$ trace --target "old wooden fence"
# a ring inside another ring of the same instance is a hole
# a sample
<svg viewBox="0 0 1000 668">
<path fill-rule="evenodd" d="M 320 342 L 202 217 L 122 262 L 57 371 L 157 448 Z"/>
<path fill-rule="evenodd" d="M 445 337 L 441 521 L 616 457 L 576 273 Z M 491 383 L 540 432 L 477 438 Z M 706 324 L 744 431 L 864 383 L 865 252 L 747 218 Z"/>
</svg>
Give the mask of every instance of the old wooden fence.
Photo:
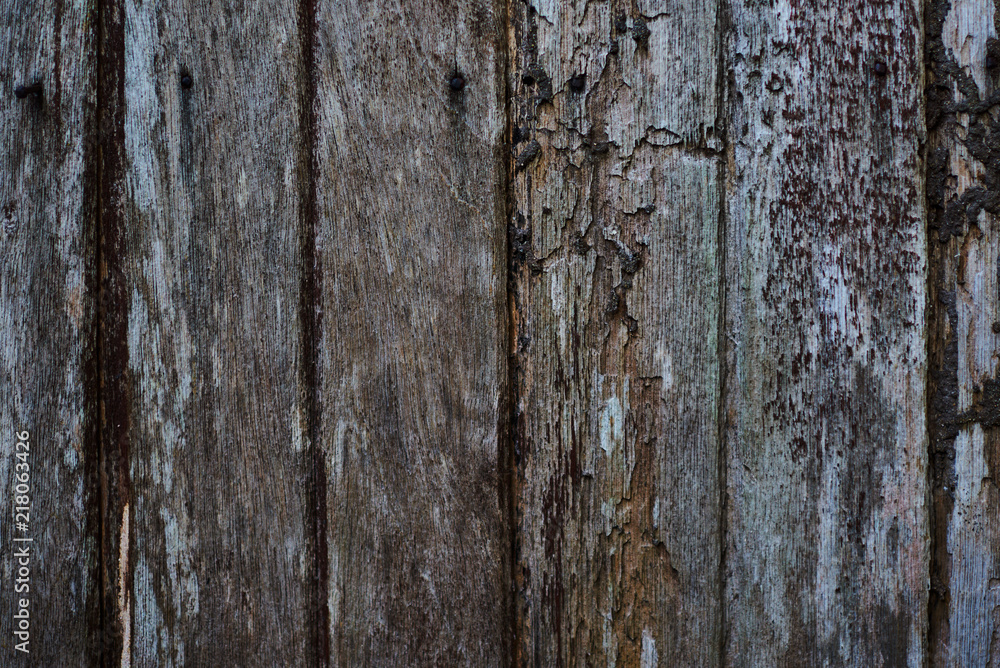
<svg viewBox="0 0 1000 668">
<path fill-rule="evenodd" d="M 995 0 L 254 0 L 0 0 L 0 502 L 0 664 L 44 666 L 1000 666 L 1000 48 Z"/>
</svg>

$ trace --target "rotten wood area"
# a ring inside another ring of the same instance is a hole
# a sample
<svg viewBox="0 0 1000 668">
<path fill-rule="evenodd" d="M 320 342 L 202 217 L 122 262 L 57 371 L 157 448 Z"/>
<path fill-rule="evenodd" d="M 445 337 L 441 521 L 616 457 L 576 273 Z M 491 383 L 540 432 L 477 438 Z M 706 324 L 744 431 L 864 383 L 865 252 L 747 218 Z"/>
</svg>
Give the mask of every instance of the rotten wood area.
<svg viewBox="0 0 1000 668">
<path fill-rule="evenodd" d="M 719 407 L 721 388 L 720 368 L 722 159 L 720 152 L 719 9 L 713 2 L 649 2 L 639 5 L 533 2 L 511 3 L 511 51 L 513 204 L 510 225 L 516 503 L 517 660 L 521 665 L 717 665 L 721 660 L 721 526 Z"/>
<path fill-rule="evenodd" d="M 1000 316 L 1000 115 L 998 17 L 992 0 L 965 0 L 948 3 L 931 1 L 926 4 L 927 108 L 928 145 L 927 190 L 929 249 L 929 349 L 928 383 L 931 468 L 933 559 L 930 578 L 930 656 L 935 666 L 1000 666 L 1000 430 L 1000 383 L 997 379 Z"/>
<path fill-rule="evenodd" d="M 727 502 L 726 571 L 727 662 L 754 665 L 924 665 L 926 651 L 928 554 L 927 439 L 925 419 L 927 245 L 923 192 L 923 35 L 920 4 L 915 0 L 818 5 L 783 1 L 767 7 L 747 0 L 733 3 L 726 61 L 732 76 L 728 117 L 726 233 L 726 386 Z"/>
</svg>

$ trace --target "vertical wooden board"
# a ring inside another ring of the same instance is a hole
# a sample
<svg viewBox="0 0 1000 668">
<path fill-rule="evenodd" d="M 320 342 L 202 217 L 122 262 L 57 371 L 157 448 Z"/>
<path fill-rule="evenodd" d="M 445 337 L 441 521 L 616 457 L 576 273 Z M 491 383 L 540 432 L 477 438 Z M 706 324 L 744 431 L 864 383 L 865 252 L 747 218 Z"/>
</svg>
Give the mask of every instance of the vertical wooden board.
<svg viewBox="0 0 1000 668">
<path fill-rule="evenodd" d="M 721 512 L 718 414 L 721 388 L 719 367 L 721 166 L 717 133 L 718 15 L 713 2 L 565 3 L 511 2 L 514 206 L 510 223 L 517 477 L 517 612 L 519 665 L 718 665 L 721 642 Z"/>
<path fill-rule="evenodd" d="M 330 658 L 334 665 L 506 665 L 510 649 L 508 486 L 502 428 L 506 420 L 504 172 L 503 11 L 497 3 L 470 0 L 367 3 L 353 0 L 319 5 L 316 20 L 316 285 L 319 307 L 319 443 L 327 478 L 328 594 Z M 460 75 L 465 87 L 454 91 L 449 82 Z"/>
<path fill-rule="evenodd" d="M 728 58 L 731 79 L 728 156 L 726 305 L 728 489 L 727 504 L 727 662 L 733 665 L 922 665 L 925 659 L 928 577 L 925 406 L 925 245 L 923 187 L 922 29 L 920 5 L 913 0 L 812 4 L 781 0 L 769 5 L 747 0 L 734 3 Z"/>
<path fill-rule="evenodd" d="M 297 4 L 283 0 L 247 3 L 201 1 L 112 5 L 105 16 L 109 141 L 104 178 L 109 186 L 103 219 L 108 319 L 105 332 L 108 435 L 104 444 L 113 482 L 109 485 L 111 541 L 107 549 L 115 615 L 107 624 L 121 634 L 121 665 L 290 665 L 311 660 L 315 636 L 309 623 L 311 518 L 307 503 L 307 451 L 305 407 L 300 392 L 300 233 L 308 153 L 299 124 L 300 97 L 304 82 Z"/>
<path fill-rule="evenodd" d="M 928 122 L 929 135 L 928 194 L 930 241 L 930 329 L 929 400 L 933 504 L 933 548 L 930 631 L 931 653 L 935 666 L 1000 666 L 1000 430 L 997 340 L 1000 333 L 1000 175 L 1000 91 L 997 86 L 1000 49 L 996 41 L 998 16 L 992 0 L 953 1 L 927 4 Z"/>
<path fill-rule="evenodd" d="M 94 33 L 91 27 L 91 5 L 41 1 L 0 2 L 0 184 L 0 481 L 0 501 L 3 505 L 0 533 L 0 664 L 7 666 L 36 665 L 96 665 L 99 651 L 96 486 L 96 440 L 93 436 L 93 362 L 94 246 L 90 230 L 93 201 L 87 195 L 93 157 L 88 134 L 93 128 Z M 28 601 L 28 654 L 17 651 L 20 599 Z M 16 99 L 16 86 L 42 83 L 42 95 Z M 14 511 L 28 497 L 27 529 L 19 526 L 25 518 Z M 17 448 L 19 432 L 27 432 L 27 448 Z"/>
</svg>

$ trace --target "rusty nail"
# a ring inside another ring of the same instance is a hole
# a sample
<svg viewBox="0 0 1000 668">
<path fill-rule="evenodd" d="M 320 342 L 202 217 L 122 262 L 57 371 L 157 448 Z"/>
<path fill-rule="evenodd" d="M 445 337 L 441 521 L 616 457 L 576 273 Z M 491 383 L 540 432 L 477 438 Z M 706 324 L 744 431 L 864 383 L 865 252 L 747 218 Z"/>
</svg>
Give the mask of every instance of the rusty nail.
<svg viewBox="0 0 1000 668">
<path fill-rule="evenodd" d="M 586 83 L 586 75 L 574 75 L 569 81 L 569 86 L 572 91 L 576 92 L 580 92 L 584 90 Z"/>
<path fill-rule="evenodd" d="M 875 74 L 881 76 L 885 76 L 888 72 L 888 68 L 885 62 L 880 61 L 876 61 L 873 67 Z"/>
<path fill-rule="evenodd" d="M 186 90 L 191 88 L 193 84 L 192 77 L 188 74 L 183 74 L 181 77 L 181 87 Z"/>
<path fill-rule="evenodd" d="M 30 94 L 41 96 L 43 92 L 43 86 L 41 82 L 37 82 L 32 84 L 18 86 L 15 90 L 15 96 L 19 99 L 24 99 Z"/>
<path fill-rule="evenodd" d="M 450 88 L 454 91 L 459 91 L 463 90 L 466 84 L 465 78 L 458 74 L 452 77 L 449 83 Z"/>
</svg>

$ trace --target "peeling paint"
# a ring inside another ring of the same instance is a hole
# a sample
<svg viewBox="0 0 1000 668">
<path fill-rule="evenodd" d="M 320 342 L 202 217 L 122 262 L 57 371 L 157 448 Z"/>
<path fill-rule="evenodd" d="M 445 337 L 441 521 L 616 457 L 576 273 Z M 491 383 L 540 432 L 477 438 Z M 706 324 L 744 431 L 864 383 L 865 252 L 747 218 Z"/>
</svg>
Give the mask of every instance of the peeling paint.
<svg viewBox="0 0 1000 668">
<path fill-rule="evenodd" d="M 612 456 L 623 449 L 624 430 L 624 419 L 621 402 L 618 397 L 612 396 L 606 400 L 605 405 L 601 413 L 600 434 L 600 446 L 607 456 Z"/>
<path fill-rule="evenodd" d="M 654 668 L 660 665 L 658 659 L 658 655 L 656 649 L 655 640 L 648 629 L 643 629 L 642 636 L 642 647 L 640 661 L 641 668 Z"/>
<path fill-rule="evenodd" d="M 674 387 L 673 360 L 669 350 L 662 342 L 658 342 L 656 348 L 653 359 L 659 368 L 660 377 L 662 380 L 662 393 L 665 399 Z"/>
</svg>

